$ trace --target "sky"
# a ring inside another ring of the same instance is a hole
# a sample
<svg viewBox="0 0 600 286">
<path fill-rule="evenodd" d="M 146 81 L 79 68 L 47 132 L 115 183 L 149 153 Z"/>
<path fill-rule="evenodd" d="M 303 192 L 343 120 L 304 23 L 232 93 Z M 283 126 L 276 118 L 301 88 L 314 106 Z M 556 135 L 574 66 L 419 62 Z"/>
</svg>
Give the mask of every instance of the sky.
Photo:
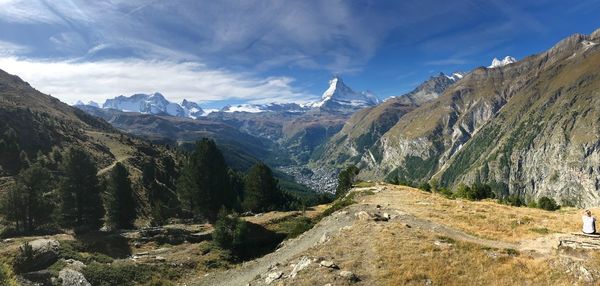
<svg viewBox="0 0 600 286">
<path fill-rule="evenodd" d="M 160 92 L 171 101 L 180 102 L 184 99 L 200 103 L 204 108 L 218 108 L 227 104 L 283 102 L 307 103 L 319 98 L 333 75 L 341 76 L 355 91 L 370 90 L 382 99 L 406 93 L 431 76 L 440 72 L 469 71 L 477 67 L 489 65 L 492 59 L 510 55 L 518 59 L 546 50 L 563 38 L 574 33 L 589 34 L 600 27 L 600 0 L 563 1 L 547 0 L 531 1 L 511 0 L 451 1 L 417 0 L 390 1 L 328 0 L 277 1 L 273 0 L 215 1 L 180 0 L 164 1 L 112 0 L 0 0 L 0 69 L 19 76 L 39 90 L 70 104 L 79 100 L 100 102 L 121 95 Z"/>
</svg>

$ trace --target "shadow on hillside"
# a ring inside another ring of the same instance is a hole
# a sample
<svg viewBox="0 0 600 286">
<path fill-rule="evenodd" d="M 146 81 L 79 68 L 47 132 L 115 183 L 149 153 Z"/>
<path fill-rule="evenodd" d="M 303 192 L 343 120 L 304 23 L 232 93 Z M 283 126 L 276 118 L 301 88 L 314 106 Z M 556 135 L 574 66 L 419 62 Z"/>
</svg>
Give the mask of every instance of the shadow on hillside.
<svg viewBox="0 0 600 286">
<path fill-rule="evenodd" d="M 280 243 L 284 240 L 285 236 L 284 234 L 274 232 L 265 228 L 260 225 L 248 222 L 247 221 L 248 234 L 247 241 L 244 247 L 239 251 L 238 256 L 241 260 L 245 261 L 254 259 L 265 255 L 274 251 Z"/>
<path fill-rule="evenodd" d="M 103 254 L 115 259 L 126 258 L 131 255 L 131 249 L 126 238 L 116 233 L 98 231 L 94 231 L 83 234 L 78 234 L 75 238 L 86 252 L 94 253 L 94 252 Z"/>
</svg>

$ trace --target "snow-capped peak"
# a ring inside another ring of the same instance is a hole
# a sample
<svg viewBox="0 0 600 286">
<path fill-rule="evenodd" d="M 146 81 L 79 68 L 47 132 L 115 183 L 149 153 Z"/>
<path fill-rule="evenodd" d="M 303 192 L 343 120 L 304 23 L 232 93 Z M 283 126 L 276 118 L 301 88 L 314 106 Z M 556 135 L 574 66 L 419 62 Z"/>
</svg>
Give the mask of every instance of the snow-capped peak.
<svg viewBox="0 0 600 286">
<path fill-rule="evenodd" d="M 455 72 L 450 75 L 447 75 L 443 73 L 440 73 L 440 75 L 442 75 L 451 80 L 455 82 L 463 78 L 464 77 L 464 73 L 460 72 Z"/>
<path fill-rule="evenodd" d="M 494 58 L 490 66 L 487 67 L 489 68 L 494 68 L 501 67 L 517 62 L 517 61 L 514 57 L 508 56 L 507 56 L 502 60 L 500 60 L 496 58 Z"/>
<path fill-rule="evenodd" d="M 321 100 L 308 105 L 314 108 L 359 108 L 371 106 L 378 104 L 380 101 L 375 95 L 370 92 L 356 92 L 346 85 L 340 77 L 334 76 L 329 82 L 329 87 L 323 94 Z"/>
<path fill-rule="evenodd" d="M 197 103 L 189 101 L 185 99 L 184 99 L 181 104 L 181 108 L 182 107 L 184 111 L 185 117 L 189 117 L 195 119 L 199 117 L 204 115 L 204 111 Z"/>
<path fill-rule="evenodd" d="M 100 107 L 99 104 L 93 101 L 89 101 L 87 104 L 80 100 L 79 100 L 73 105 L 76 106 L 90 106 L 98 108 Z"/>
</svg>

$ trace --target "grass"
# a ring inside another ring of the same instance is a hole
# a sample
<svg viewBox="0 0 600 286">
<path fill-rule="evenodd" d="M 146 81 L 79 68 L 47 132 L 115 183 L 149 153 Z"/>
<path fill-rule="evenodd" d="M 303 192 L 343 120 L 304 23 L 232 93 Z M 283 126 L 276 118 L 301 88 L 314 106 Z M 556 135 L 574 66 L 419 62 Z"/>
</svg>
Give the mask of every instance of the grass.
<svg viewBox="0 0 600 286">
<path fill-rule="evenodd" d="M 354 184 L 355 189 L 356 188 L 365 188 L 374 187 L 376 184 L 374 182 L 370 181 L 360 181 Z"/>
<path fill-rule="evenodd" d="M 499 204 L 492 200 L 476 201 L 468 201 L 459 199 L 451 200 L 447 199 L 441 195 L 433 193 L 428 193 L 412 188 L 402 186 L 386 185 L 394 191 L 366 198 L 367 203 L 383 205 L 389 203 L 413 215 L 457 228 L 480 237 L 495 240 L 502 240 L 510 242 L 536 238 L 551 233 L 568 233 L 580 230 L 581 212 L 574 208 L 566 208 L 553 212 L 524 207 L 515 207 Z M 592 213 L 599 213 L 600 209 L 592 209 Z"/>
</svg>

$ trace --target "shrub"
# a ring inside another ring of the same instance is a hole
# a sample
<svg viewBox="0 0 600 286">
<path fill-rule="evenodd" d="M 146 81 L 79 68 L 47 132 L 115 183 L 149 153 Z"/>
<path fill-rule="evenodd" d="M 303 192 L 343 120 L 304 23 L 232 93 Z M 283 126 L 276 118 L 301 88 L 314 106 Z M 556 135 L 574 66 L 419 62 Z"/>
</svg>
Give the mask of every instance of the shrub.
<svg viewBox="0 0 600 286">
<path fill-rule="evenodd" d="M 302 216 L 303 217 L 297 217 L 285 222 L 281 226 L 281 231 L 285 233 L 288 238 L 292 238 L 296 237 L 310 229 L 314 226 L 314 222 L 310 218 Z"/>
<path fill-rule="evenodd" d="M 218 215 L 213 234 L 212 234 L 214 242 L 219 246 L 225 249 L 234 250 L 239 250 L 244 244 L 247 238 L 248 232 L 246 222 L 239 219 L 239 218 L 236 214 L 229 215 L 225 209 L 221 209 Z"/>
<path fill-rule="evenodd" d="M 15 275 L 14 274 L 9 266 L 3 263 L 0 263 L 0 285 L 13 286 L 14 286 L 18 285 L 15 279 Z"/>
<path fill-rule="evenodd" d="M 450 189 L 444 188 L 443 187 L 439 189 L 439 193 L 445 197 L 450 199 L 454 198 L 454 194 L 453 193 Z"/>
<path fill-rule="evenodd" d="M 431 192 L 431 186 L 428 182 L 424 182 L 420 184 L 418 188 L 422 190 L 427 192 Z"/>
<path fill-rule="evenodd" d="M 560 207 L 556 202 L 554 199 L 546 197 L 541 197 L 538 201 L 538 207 L 545 210 L 550 211 L 554 211 L 559 209 Z"/>
</svg>

